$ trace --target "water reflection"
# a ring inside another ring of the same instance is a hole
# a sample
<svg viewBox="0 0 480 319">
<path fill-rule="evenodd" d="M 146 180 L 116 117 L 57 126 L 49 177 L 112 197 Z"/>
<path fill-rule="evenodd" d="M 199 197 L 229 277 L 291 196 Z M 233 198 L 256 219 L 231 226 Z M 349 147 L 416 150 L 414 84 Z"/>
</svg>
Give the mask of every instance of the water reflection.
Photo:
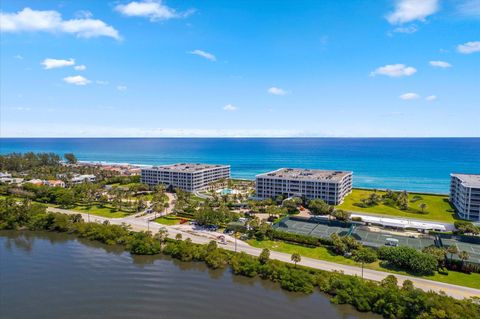
<svg viewBox="0 0 480 319">
<path fill-rule="evenodd" d="M 198 262 L 181 262 L 162 255 L 148 256 L 132 256 L 117 246 L 107 246 L 65 234 L 38 232 L 0 232 L 0 294 L 2 318 L 67 318 L 72 319 L 89 318 L 166 318 L 171 319 L 190 318 L 203 319 L 270 318 L 283 319 L 300 318 L 304 319 L 315 318 L 333 319 L 342 318 L 380 318 L 374 315 L 356 312 L 352 307 L 331 304 L 327 297 L 318 292 L 308 295 L 287 292 L 271 281 L 233 275 L 230 268 L 213 270 Z"/>
</svg>

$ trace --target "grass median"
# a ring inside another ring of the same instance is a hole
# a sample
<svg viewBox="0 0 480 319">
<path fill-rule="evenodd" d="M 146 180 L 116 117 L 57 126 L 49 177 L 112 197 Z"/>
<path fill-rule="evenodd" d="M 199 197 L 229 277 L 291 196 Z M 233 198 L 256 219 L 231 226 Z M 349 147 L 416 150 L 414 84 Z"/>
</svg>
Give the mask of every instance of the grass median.
<svg viewBox="0 0 480 319">
<path fill-rule="evenodd" d="M 93 215 L 110 218 L 122 218 L 127 216 L 131 214 L 131 213 L 123 211 L 118 211 L 113 208 L 105 206 L 93 205 L 91 206 L 77 205 L 67 210 L 71 210 L 76 211 L 83 213 L 89 213 Z M 57 207 L 60 208 L 62 207 Z"/>
<path fill-rule="evenodd" d="M 182 218 L 176 216 L 172 216 L 168 215 L 166 216 L 162 216 L 158 218 L 157 217 L 154 221 L 160 224 L 171 226 L 180 224 Z"/>
</svg>

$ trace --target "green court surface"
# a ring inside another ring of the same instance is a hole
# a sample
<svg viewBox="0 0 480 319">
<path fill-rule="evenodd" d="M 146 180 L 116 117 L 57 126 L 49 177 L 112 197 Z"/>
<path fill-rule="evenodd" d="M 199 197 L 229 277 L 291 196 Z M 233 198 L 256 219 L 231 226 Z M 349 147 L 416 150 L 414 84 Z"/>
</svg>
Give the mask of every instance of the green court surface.
<svg viewBox="0 0 480 319">
<path fill-rule="evenodd" d="M 388 232 L 374 232 L 369 230 L 364 226 L 355 226 L 351 227 L 347 225 L 343 226 L 341 223 L 324 220 L 313 219 L 305 220 L 294 218 L 286 218 L 273 226 L 278 230 L 320 238 L 329 238 L 334 232 L 341 236 L 350 235 L 365 246 L 374 247 L 380 247 L 385 246 L 387 242 L 387 238 L 392 238 L 398 240 L 398 246 L 406 246 L 421 250 L 426 247 L 440 245 L 440 241 L 436 243 L 434 236 L 426 235 L 421 235 L 418 237 L 411 237 L 387 233 Z M 469 243 L 462 241 L 455 237 L 450 238 L 442 238 L 441 240 L 443 247 L 447 247 L 451 245 L 456 245 L 459 251 L 466 251 L 469 255 L 469 262 L 480 263 L 480 244 Z"/>
<path fill-rule="evenodd" d="M 363 227 L 355 227 L 352 231 L 348 225 L 343 227 L 337 223 L 334 225 L 328 221 L 300 220 L 287 218 L 274 226 L 276 229 L 293 233 L 322 238 L 329 238 L 334 232 L 341 236 L 345 236 L 349 234 L 364 245 L 372 247 L 380 247 L 385 245 L 387 241 L 387 238 L 393 238 L 398 240 L 399 246 L 409 246 L 420 250 L 429 246 L 435 245 L 434 237 L 416 238 L 380 232 L 372 232 Z"/>
<path fill-rule="evenodd" d="M 352 237 L 361 242 L 366 246 L 377 247 L 383 246 L 387 243 L 387 238 L 393 238 L 398 240 L 398 246 L 407 246 L 415 248 L 419 250 L 429 246 L 435 245 L 435 242 L 433 238 L 414 238 L 405 236 L 393 235 L 388 233 L 374 232 L 369 231 L 360 229 L 355 229 L 352 234 Z"/>
<path fill-rule="evenodd" d="M 323 238 L 329 238 L 333 233 L 337 233 L 340 235 L 346 235 L 349 231 L 349 227 L 327 226 L 329 225 L 314 222 L 294 220 L 290 219 L 286 219 L 278 223 L 274 227 L 280 230 L 298 234 L 311 236 Z"/>
<path fill-rule="evenodd" d="M 456 245 L 458 249 L 459 253 L 461 251 L 465 251 L 469 254 L 469 258 L 468 260 L 469 262 L 478 263 L 480 264 L 480 245 L 478 244 L 469 243 L 460 241 L 453 238 L 451 239 L 442 239 L 442 243 L 444 247 L 448 247 L 452 245 Z M 454 258 L 458 259 L 458 256 L 454 256 Z"/>
</svg>

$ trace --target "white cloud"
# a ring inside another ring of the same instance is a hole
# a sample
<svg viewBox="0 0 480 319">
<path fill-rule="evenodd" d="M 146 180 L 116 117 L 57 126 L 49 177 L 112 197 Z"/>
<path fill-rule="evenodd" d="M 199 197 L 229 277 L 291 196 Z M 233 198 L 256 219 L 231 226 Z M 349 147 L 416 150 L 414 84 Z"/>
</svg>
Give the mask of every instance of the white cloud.
<svg viewBox="0 0 480 319">
<path fill-rule="evenodd" d="M 458 9 L 459 13 L 465 16 L 478 17 L 480 16 L 480 0 L 466 0 L 458 6 Z"/>
<path fill-rule="evenodd" d="M 395 77 L 410 76 L 416 73 L 417 70 L 413 67 L 407 66 L 403 64 L 394 64 L 392 65 L 386 65 L 382 67 L 377 68 L 377 69 L 370 73 L 370 76 L 381 75 L 389 76 L 391 77 Z"/>
<path fill-rule="evenodd" d="M 449 63 L 444 61 L 429 61 L 429 64 L 434 67 L 443 68 L 449 68 L 453 66 Z"/>
<path fill-rule="evenodd" d="M 436 95 L 429 95 L 431 96 L 427 96 L 425 99 L 425 100 L 430 101 L 434 101 L 438 98 L 437 97 Z"/>
<path fill-rule="evenodd" d="M 413 100 L 421 98 L 419 97 L 421 96 L 416 93 L 408 92 L 410 93 L 405 93 L 399 96 L 400 99 L 405 100 Z"/>
<path fill-rule="evenodd" d="M 118 85 L 117 88 L 118 91 L 126 91 L 127 90 L 127 86 L 123 85 Z"/>
<path fill-rule="evenodd" d="M 0 13 L 0 31 L 13 33 L 18 32 L 34 32 L 38 31 L 51 32 L 56 32 L 74 34 L 78 37 L 88 38 L 104 36 L 111 37 L 120 40 L 119 32 L 113 27 L 98 19 L 80 18 L 68 20 L 64 20 L 59 12 L 52 10 L 41 11 L 37 10 L 33 10 L 27 7 L 16 13 Z"/>
<path fill-rule="evenodd" d="M 480 41 L 471 41 L 457 46 L 457 51 L 463 54 L 469 54 L 480 51 Z"/>
<path fill-rule="evenodd" d="M 228 104 L 224 106 L 223 109 L 223 110 L 228 111 L 236 111 L 237 109 L 237 107 L 231 104 Z"/>
<path fill-rule="evenodd" d="M 190 51 L 189 54 L 197 55 L 198 56 L 202 57 L 211 61 L 216 61 L 216 57 L 212 54 L 208 52 L 201 50 L 195 49 L 197 50 Z"/>
<path fill-rule="evenodd" d="M 115 10 L 123 15 L 133 17 L 143 17 L 147 18 L 151 21 L 155 21 L 172 19 L 177 18 L 184 18 L 194 13 L 194 10 L 190 10 L 183 12 L 178 12 L 174 9 L 167 6 L 161 1 L 148 0 L 146 1 L 133 1 L 127 4 L 121 4 L 116 6 Z"/>
<path fill-rule="evenodd" d="M 4 121 L 0 127 L 2 133 L 2 137 L 100 137 L 98 136 L 107 137 L 301 137 L 324 136 L 335 136 L 319 131 L 306 131 L 290 129 L 232 129 L 180 128 L 132 127 L 124 126 L 93 125 L 86 123 L 54 123 L 36 122 L 26 126 L 10 121 Z"/>
<path fill-rule="evenodd" d="M 83 86 L 88 84 L 92 81 L 90 81 L 84 77 L 79 75 L 75 75 L 77 76 L 69 76 L 64 78 L 63 81 L 69 84 L 75 84 L 73 85 Z"/>
<path fill-rule="evenodd" d="M 97 80 L 95 83 L 99 85 L 108 85 L 109 83 L 108 81 L 102 80 Z"/>
<path fill-rule="evenodd" d="M 74 66 L 74 69 L 78 71 L 82 71 L 86 70 L 86 66 L 84 65 L 78 65 Z"/>
<path fill-rule="evenodd" d="M 408 25 L 410 26 L 402 27 L 397 27 L 394 29 L 393 30 L 394 33 L 401 33 L 410 34 L 414 33 L 419 30 L 418 29 L 416 25 Z"/>
<path fill-rule="evenodd" d="M 91 18 L 93 16 L 92 12 L 91 12 L 87 10 L 80 10 L 76 12 L 75 13 L 75 18 L 80 18 L 78 19 L 87 18 Z"/>
<path fill-rule="evenodd" d="M 284 90 L 280 88 L 276 87 L 272 87 L 267 90 L 267 92 L 270 94 L 276 95 L 280 95 L 282 96 L 287 94 L 287 91 Z"/>
<path fill-rule="evenodd" d="M 72 66 L 75 64 L 75 60 L 71 58 L 67 60 L 63 59 L 56 59 L 48 58 L 41 62 L 41 63 L 44 67 L 44 69 L 51 69 L 64 67 L 68 66 Z"/>
<path fill-rule="evenodd" d="M 427 17 L 435 13 L 439 10 L 439 5 L 438 0 L 395 0 L 395 10 L 387 15 L 386 18 L 390 24 L 401 24 L 417 20 L 424 21 L 426 17 Z"/>
<path fill-rule="evenodd" d="M 18 60 L 23 60 L 24 58 L 22 55 L 18 54 L 17 54 L 13 57 Z"/>
</svg>

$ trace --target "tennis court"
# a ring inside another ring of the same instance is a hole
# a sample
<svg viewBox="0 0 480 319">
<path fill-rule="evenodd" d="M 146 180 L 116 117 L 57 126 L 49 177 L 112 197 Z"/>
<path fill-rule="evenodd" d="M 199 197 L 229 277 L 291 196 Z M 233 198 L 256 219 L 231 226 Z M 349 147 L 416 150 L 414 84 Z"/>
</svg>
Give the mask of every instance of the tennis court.
<svg viewBox="0 0 480 319">
<path fill-rule="evenodd" d="M 398 240 L 398 246 L 406 246 L 421 250 L 426 247 L 440 245 L 439 240 L 436 244 L 434 237 L 424 237 L 420 238 L 395 235 L 389 233 L 369 231 L 362 226 L 354 226 L 352 231 L 350 227 L 341 223 L 323 220 L 313 219 L 305 219 L 293 217 L 289 217 L 274 225 L 273 227 L 282 231 L 320 238 L 329 238 L 334 232 L 341 236 L 350 235 L 364 245 L 371 247 L 380 247 L 385 246 L 388 238 L 393 238 Z M 468 243 L 452 237 L 453 238 L 441 238 L 442 245 L 446 248 L 451 245 L 456 245 L 459 251 L 466 251 L 469 255 L 469 262 L 480 264 L 480 244 Z M 458 255 L 453 257 L 458 259 Z"/>
<path fill-rule="evenodd" d="M 426 247 L 430 246 L 435 245 L 435 240 L 432 238 L 417 238 L 402 236 L 395 235 L 387 233 L 375 232 L 364 230 L 357 228 L 351 233 L 352 237 L 361 242 L 363 245 L 373 247 L 379 247 L 384 246 L 388 238 L 393 238 L 398 240 L 398 246 L 407 246 L 412 247 L 416 249 L 421 250 Z"/>
<path fill-rule="evenodd" d="M 331 234 L 337 233 L 341 236 L 347 235 L 350 228 L 348 227 L 333 226 L 328 224 L 328 222 L 301 220 L 288 218 L 273 226 L 276 228 L 283 231 L 322 238 L 330 238 Z"/>
<path fill-rule="evenodd" d="M 280 229 L 280 230 L 304 235 L 309 235 L 316 226 L 316 225 L 317 224 L 304 221 L 300 221 L 287 218 L 283 220 L 279 223 L 273 226 L 276 228 Z"/>
<path fill-rule="evenodd" d="M 468 260 L 469 262 L 478 263 L 480 264 L 480 245 L 478 244 L 469 243 L 460 241 L 453 238 L 452 239 L 448 239 L 442 238 L 442 243 L 445 248 L 447 248 L 452 245 L 456 245 L 458 249 L 459 253 L 461 251 L 465 251 L 469 254 L 469 258 Z M 454 258 L 458 259 L 458 255 L 456 258 L 454 255 Z"/>
</svg>

